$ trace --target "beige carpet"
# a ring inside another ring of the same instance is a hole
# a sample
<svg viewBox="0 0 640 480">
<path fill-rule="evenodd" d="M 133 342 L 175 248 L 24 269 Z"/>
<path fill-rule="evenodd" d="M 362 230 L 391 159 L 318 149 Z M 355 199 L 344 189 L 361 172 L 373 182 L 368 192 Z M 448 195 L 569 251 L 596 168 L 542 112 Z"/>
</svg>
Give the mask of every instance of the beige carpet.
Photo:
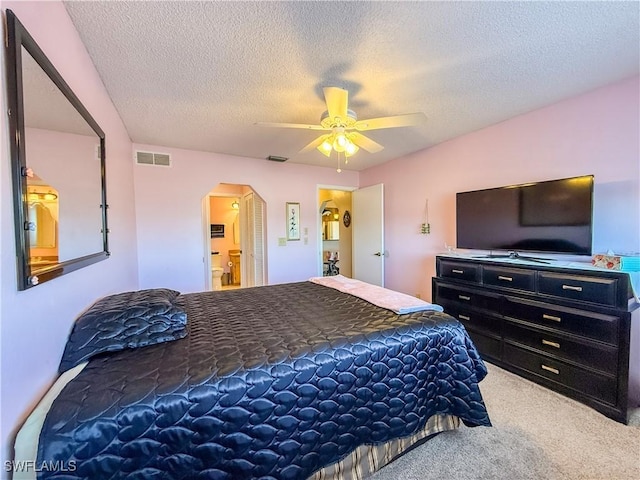
<svg viewBox="0 0 640 480">
<path fill-rule="evenodd" d="M 494 427 L 462 428 L 456 431 L 443 433 L 405 455 L 373 476 L 373 480 L 483 479 L 526 480 L 636 480 L 640 479 L 640 410 L 635 410 L 629 426 L 618 423 L 588 407 L 487 363 L 489 374 L 481 384 L 481 390 Z"/>
</svg>

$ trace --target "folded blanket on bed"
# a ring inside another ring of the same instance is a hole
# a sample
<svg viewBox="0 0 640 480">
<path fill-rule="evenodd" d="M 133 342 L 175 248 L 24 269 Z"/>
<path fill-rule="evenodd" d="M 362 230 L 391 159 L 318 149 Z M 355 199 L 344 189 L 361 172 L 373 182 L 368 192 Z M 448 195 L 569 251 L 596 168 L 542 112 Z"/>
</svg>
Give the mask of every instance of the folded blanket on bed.
<svg viewBox="0 0 640 480">
<path fill-rule="evenodd" d="M 336 276 L 318 277 L 309 278 L 311 282 L 335 289 L 344 293 L 350 294 L 382 308 L 390 310 L 398 314 L 407 314 L 415 312 L 431 310 L 435 311 L 442 312 L 443 308 L 439 305 L 433 304 L 409 295 L 354 279 L 347 278 L 341 275 Z"/>
</svg>

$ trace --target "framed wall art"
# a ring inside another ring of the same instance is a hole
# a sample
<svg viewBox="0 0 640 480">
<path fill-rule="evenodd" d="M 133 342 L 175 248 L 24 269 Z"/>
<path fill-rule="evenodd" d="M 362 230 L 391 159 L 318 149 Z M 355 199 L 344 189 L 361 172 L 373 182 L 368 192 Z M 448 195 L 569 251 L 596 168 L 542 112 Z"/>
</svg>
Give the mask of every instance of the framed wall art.
<svg viewBox="0 0 640 480">
<path fill-rule="evenodd" d="M 351 215 L 349 211 L 347 209 L 344 213 L 343 218 L 343 223 L 346 228 L 350 227 L 351 223 Z"/>
<path fill-rule="evenodd" d="M 296 240 L 300 240 L 300 203 L 288 202 L 286 204 L 286 217 L 287 237 L 286 237 L 288 241 Z"/>
<path fill-rule="evenodd" d="M 211 238 L 224 238 L 225 236 L 225 225 L 223 224 L 212 224 L 210 225 L 211 233 Z"/>
</svg>

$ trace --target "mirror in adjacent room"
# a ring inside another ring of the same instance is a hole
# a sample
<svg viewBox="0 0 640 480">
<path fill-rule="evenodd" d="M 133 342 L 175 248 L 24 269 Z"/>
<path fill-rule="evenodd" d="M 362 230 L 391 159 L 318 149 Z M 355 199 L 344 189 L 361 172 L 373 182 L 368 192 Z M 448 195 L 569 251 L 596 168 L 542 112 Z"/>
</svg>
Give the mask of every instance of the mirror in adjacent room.
<svg viewBox="0 0 640 480">
<path fill-rule="evenodd" d="M 18 266 L 18 288 L 22 290 L 104 259 L 109 255 L 107 242 L 104 133 L 12 12 L 7 10 L 9 40 L 8 59 L 8 96 L 10 108 L 11 151 L 13 175 L 15 228 Z"/>
<path fill-rule="evenodd" d="M 340 217 L 338 208 L 325 207 L 322 213 L 323 237 L 324 240 L 339 240 L 339 219 Z"/>
</svg>

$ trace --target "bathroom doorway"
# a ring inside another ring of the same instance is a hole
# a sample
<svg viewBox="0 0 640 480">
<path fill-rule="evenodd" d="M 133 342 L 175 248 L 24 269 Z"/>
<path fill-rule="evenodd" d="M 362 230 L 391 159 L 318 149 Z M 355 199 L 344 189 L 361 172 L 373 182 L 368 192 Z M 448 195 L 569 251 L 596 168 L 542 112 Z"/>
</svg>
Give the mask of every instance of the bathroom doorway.
<svg viewBox="0 0 640 480">
<path fill-rule="evenodd" d="M 265 284 L 266 273 L 264 228 L 266 207 L 260 196 L 249 185 L 229 184 L 218 184 L 203 200 L 203 210 L 205 246 L 204 264 L 205 268 L 205 289 L 210 290 L 226 290 Z"/>
<path fill-rule="evenodd" d="M 352 212 L 352 195 L 351 191 L 332 188 L 318 188 L 319 230 L 320 234 L 319 245 L 320 274 L 324 276 L 330 276 L 339 274 L 351 278 L 352 274 L 352 230 L 350 220 Z"/>
</svg>

